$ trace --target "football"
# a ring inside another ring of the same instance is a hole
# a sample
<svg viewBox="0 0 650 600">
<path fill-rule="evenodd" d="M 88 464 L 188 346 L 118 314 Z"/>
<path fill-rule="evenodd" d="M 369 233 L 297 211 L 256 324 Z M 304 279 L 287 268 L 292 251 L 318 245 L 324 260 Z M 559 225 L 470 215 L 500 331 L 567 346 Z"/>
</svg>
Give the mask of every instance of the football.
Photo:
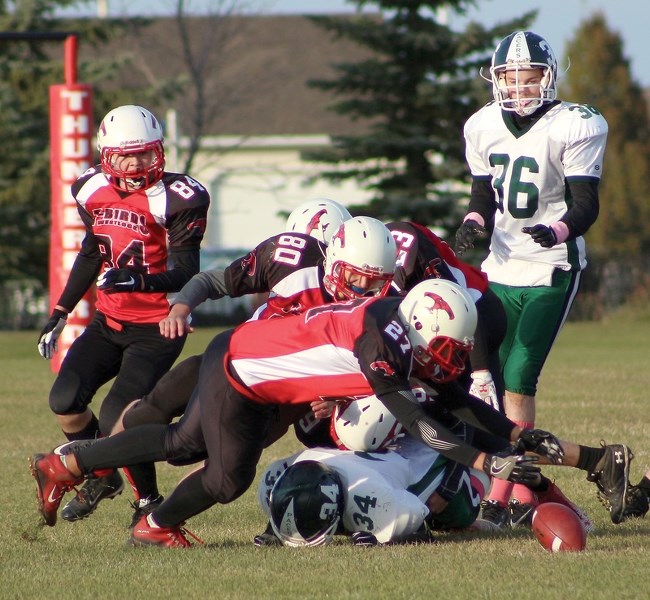
<svg viewBox="0 0 650 600">
<path fill-rule="evenodd" d="M 533 512 L 531 528 L 536 538 L 545 549 L 551 552 L 576 552 L 583 551 L 586 547 L 587 534 L 579 517 L 568 507 L 558 503 L 542 503 Z"/>
</svg>

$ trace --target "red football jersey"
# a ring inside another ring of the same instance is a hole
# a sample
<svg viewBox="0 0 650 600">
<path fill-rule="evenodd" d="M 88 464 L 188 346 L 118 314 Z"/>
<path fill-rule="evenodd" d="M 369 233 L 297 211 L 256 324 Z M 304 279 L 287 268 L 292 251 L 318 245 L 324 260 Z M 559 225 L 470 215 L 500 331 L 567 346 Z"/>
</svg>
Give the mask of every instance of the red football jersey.
<svg viewBox="0 0 650 600">
<path fill-rule="evenodd" d="M 450 246 L 427 228 L 417 224 L 408 222 L 394 222 L 387 225 L 396 241 L 398 249 L 398 262 L 405 270 L 406 280 L 403 284 L 402 291 L 408 291 L 416 284 L 426 279 L 437 277 L 453 281 L 466 288 L 476 303 L 488 288 L 488 280 L 486 275 L 477 268 L 458 259 Z"/>
<path fill-rule="evenodd" d="M 138 273 L 149 274 L 160 273 L 168 269 L 168 247 L 199 247 L 205 228 L 209 196 L 204 187 L 186 174 L 165 173 L 162 180 L 147 189 L 136 192 L 121 192 L 111 185 L 98 165 L 85 173 L 72 185 L 72 193 L 78 205 L 79 212 L 89 235 L 95 239 L 103 260 L 103 269 L 115 268 L 128 268 Z M 118 321 L 138 323 L 157 323 L 168 315 L 169 309 L 166 292 L 106 293 L 98 289 L 96 306 L 99 311 Z"/>
<path fill-rule="evenodd" d="M 257 292 L 271 292 L 267 302 L 256 311 L 254 319 L 264 319 L 301 313 L 308 308 L 330 302 L 332 298 L 324 289 L 322 283 L 324 272 L 323 265 L 325 246 L 313 237 L 306 234 L 292 233 L 282 233 L 267 239 L 246 256 L 236 260 L 225 269 L 224 276 L 229 295 L 234 297 Z"/>
<path fill-rule="evenodd" d="M 302 403 L 320 399 L 353 396 L 381 395 L 397 391 L 410 391 L 409 377 L 412 362 L 412 347 L 396 314 L 401 298 L 369 298 L 328 304 L 309 309 L 301 315 L 277 319 L 250 321 L 241 325 L 233 334 L 226 359 L 230 382 L 244 395 L 261 403 Z"/>
</svg>

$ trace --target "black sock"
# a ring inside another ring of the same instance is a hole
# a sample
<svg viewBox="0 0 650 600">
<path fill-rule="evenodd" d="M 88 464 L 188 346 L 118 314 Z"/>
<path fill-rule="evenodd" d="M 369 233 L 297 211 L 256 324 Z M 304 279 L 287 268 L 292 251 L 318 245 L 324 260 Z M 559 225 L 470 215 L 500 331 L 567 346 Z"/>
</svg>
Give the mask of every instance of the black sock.
<svg viewBox="0 0 650 600">
<path fill-rule="evenodd" d="M 543 493 L 547 491 L 551 482 L 550 479 L 545 476 L 540 474 L 541 479 L 539 483 L 535 485 L 526 485 L 531 491 Z"/>
<path fill-rule="evenodd" d="M 596 448 L 579 445 L 579 456 L 576 468 L 592 473 L 596 472 L 596 467 L 598 463 L 604 455 L 606 451 L 605 447 Z"/>
<path fill-rule="evenodd" d="M 129 481 L 136 491 L 136 499 L 156 499 L 160 494 L 157 485 L 156 471 L 154 463 L 141 463 L 132 465 L 123 469 Z"/>
<path fill-rule="evenodd" d="M 73 441 L 90 439 L 94 439 L 100 436 L 99 423 L 97 417 L 93 414 L 91 414 L 91 419 L 85 427 L 81 431 L 69 433 L 65 432 L 63 433 L 69 441 Z"/>
<path fill-rule="evenodd" d="M 191 474 L 180 482 L 164 502 L 155 509 L 152 514 L 155 523 L 162 527 L 177 527 L 191 517 L 213 506 L 216 502 L 203 486 L 202 481 L 202 470 Z"/>
<path fill-rule="evenodd" d="M 97 469 L 113 468 L 160 461 L 167 458 L 164 446 L 165 435 L 168 425 L 145 425 L 140 427 L 124 431 L 100 440 L 91 446 L 84 448 L 80 448 L 74 451 L 78 466 L 82 473 L 87 474 Z"/>
</svg>

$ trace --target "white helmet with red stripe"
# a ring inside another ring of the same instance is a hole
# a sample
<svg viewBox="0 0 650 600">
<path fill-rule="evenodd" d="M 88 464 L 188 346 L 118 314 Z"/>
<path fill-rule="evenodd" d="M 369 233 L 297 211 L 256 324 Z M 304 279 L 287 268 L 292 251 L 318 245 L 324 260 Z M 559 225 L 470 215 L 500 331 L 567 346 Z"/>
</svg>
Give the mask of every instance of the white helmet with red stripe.
<svg viewBox="0 0 650 600">
<path fill-rule="evenodd" d="M 440 279 L 429 279 L 418 284 L 408 292 L 398 309 L 400 319 L 407 329 L 407 335 L 413 347 L 414 372 L 418 377 L 442 383 L 456 379 L 466 368 L 468 355 L 473 347 L 477 316 L 475 304 L 466 289 L 451 281 Z"/>
<path fill-rule="evenodd" d="M 294 209 L 288 217 L 286 225 L 286 231 L 304 233 L 312 236 L 327 245 L 334 233 L 342 223 L 353 217 L 344 206 L 328 198 L 316 198 L 305 202 Z"/>
<path fill-rule="evenodd" d="M 388 292 L 394 276 L 397 258 L 397 246 L 392 234 L 382 222 L 371 217 L 355 217 L 346 221 L 339 227 L 331 238 L 325 254 L 323 285 L 335 300 L 353 299 L 366 296 L 385 296 Z"/>
<path fill-rule="evenodd" d="M 383 450 L 403 434 L 403 427 L 376 396 L 372 395 L 365 398 L 337 403 L 331 418 L 331 435 L 338 447 L 343 450 L 366 451 L 372 451 Z"/>
<path fill-rule="evenodd" d="M 101 122 L 97 135 L 97 143 L 103 172 L 107 175 L 112 185 L 120 189 L 119 180 L 127 180 L 132 189 L 144 189 L 151 186 L 162 178 L 165 164 L 162 126 L 156 118 L 149 110 L 137 105 L 122 105 L 108 112 Z M 139 170 L 121 170 L 119 158 L 124 155 L 150 153 L 144 166 Z"/>
</svg>

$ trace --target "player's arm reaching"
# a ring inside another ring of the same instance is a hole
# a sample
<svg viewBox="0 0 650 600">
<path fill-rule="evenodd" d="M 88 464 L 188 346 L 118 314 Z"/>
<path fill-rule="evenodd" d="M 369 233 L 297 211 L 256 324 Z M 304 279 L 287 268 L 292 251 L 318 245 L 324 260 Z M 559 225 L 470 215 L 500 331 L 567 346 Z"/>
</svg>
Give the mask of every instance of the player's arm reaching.
<svg viewBox="0 0 650 600">
<path fill-rule="evenodd" d="M 202 271 L 193 276 L 174 299 L 168 316 L 159 323 L 161 335 L 170 338 L 179 337 L 193 331 L 189 319 L 192 310 L 197 306 L 208 299 L 219 299 L 227 295 L 227 289 L 225 284 L 224 271 Z"/>
<path fill-rule="evenodd" d="M 412 436 L 452 460 L 485 472 L 489 475 L 498 478 L 520 483 L 536 483 L 539 479 L 540 468 L 534 464 L 538 459 L 534 457 L 514 454 L 514 447 L 502 453 L 490 455 L 480 451 L 463 441 L 441 424 L 427 416 L 419 405 L 410 388 L 383 394 L 377 394 L 378 399 L 382 401 L 386 407 L 402 424 Z"/>
<path fill-rule="evenodd" d="M 193 331 L 189 323 L 189 318 L 192 310 L 207 300 L 217 300 L 227 296 L 233 297 L 249 293 L 247 288 L 255 286 L 253 281 L 244 286 L 243 277 L 253 278 L 256 274 L 248 272 L 248 265 L 255 264 L 257 251 L 264 243 L 247 255 L 235 260 L 226 269 L 199 272 L 188 281 L 173 300 L 169 315 L 160 322 L 160 331 L 163 336 L 171 338 Z M 239 278 L 234 273 L 240 273 Z"/>
</svg>

